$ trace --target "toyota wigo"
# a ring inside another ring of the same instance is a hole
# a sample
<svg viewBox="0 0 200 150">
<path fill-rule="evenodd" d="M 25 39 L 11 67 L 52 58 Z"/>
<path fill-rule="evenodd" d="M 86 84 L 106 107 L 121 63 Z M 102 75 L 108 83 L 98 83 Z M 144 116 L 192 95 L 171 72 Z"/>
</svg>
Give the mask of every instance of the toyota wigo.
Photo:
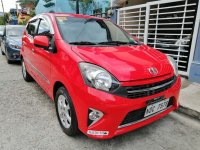
<svg viewBox="0 0 200 150">
<path fill-rule="evenodd" d="M 31 19 L 28 24 L 24 33 L 22 41 L 23 41 L 21 53 L 22 67 L 22 73 L 25 80 L 30 81 L 33 79 L 41 86 L 55 103 L 58 119 L 63 130 L 67 135 L 72 136 L 78 134 L 80 130 L 89 137 L 99 139 L 107 139 L 131 131 L 148 124 L 168 114 L 179 107 L 178 99 L 181 81 L 178 72 L 176 63 L 173 58 L 143 44 L 119 27 L 108 20 L 89 16 L 68 14 L 50 13 L 39 15 Z"/>
</svg>

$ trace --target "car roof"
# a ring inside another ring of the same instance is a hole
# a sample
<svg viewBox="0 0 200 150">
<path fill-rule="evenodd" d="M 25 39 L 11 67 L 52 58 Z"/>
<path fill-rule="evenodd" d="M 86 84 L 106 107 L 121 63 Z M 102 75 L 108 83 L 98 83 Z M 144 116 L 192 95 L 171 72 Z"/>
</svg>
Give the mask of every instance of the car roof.
<svg viewBox="0 0 200 150">
<path fill-rule="evenodd" d="M 23 25 L 6 25 L 5 28 L 7 30 L 12 30 L 14 28 L 25 28 L 25 26 Z"/>
<path fill-rule="evenodd" d="M 26 27 L 23 25 L 6 25 L 7 28 L 18 27 Z"/>
<path fill-rule="evenodd" d="M 55 17 L 60 16 L 74 17 L 76 18 L 80 18 L 93 19 L 91 18 L 95 19 L 106 20 L 106 19 L 98 17 L 86 15 L 81 14 L 77 14 L 65 13 L 44 13 L 41 15 L 46 15 L 54 17 L 53 16 Z"/>
</svg>

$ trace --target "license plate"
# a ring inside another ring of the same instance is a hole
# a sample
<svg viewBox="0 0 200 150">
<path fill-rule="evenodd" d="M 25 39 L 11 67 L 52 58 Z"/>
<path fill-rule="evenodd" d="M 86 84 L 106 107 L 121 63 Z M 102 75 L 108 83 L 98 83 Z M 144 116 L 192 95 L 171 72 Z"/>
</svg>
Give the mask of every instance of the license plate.
<svg viewBox="0 0 200 150">
<path fill-rule="evenodd" d="M 166 100 L 162 100 L 153 104 L 148 105 L 146 109 L 144 117 L 146 117 L 156 113 L 163 110 L 167 108 L 169 100 L 170 99 L 164 99 Z"/>
</svg>

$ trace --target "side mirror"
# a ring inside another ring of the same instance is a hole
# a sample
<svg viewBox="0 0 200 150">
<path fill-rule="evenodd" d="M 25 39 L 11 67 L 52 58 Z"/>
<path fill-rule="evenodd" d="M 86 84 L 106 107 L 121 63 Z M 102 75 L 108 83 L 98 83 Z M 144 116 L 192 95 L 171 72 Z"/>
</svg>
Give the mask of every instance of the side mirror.
<svg viewBox="0 0 200 150">
<path fill-rule="evenodd" d="M 48 50 L 49 46 L 49 40 L 47 36 L 41 35 L 37 35 L 39 36 L 35 36 L 34 39 L 34 44 L 36 47 L 40 47 L 46 49 L 44 50 Z"/>
</svg>

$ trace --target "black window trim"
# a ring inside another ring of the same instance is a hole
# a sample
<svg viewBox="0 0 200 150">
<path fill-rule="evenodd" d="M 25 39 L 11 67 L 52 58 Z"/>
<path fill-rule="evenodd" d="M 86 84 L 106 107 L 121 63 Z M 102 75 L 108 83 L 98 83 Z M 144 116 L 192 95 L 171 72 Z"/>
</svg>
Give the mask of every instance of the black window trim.
<svg viewBox="0 0 200 150">
<path fill-rule="evenodd" d="M 40 20 L 42 19 L 43 21 L 44 19 L 47 24 L 51 34 L 54 35 L 54 31 L 52 23 L 50 20 L 49 16 L 45 15 L 41 15 L 37 18 Z M 40 25 L 40 22 L 39 23 Z M 38 27 L 39 27 L 39 26 L 38 25 Z"/>
<path fill-rule="evenodd" d="M 36 22 L 39 21 L 37 17 L 36 19 L 34 19 L 28 22 L 26 29 L 27 36 L 31 38 L 35 38 L 33 37 L 37 34 L 36 33 L 33 35 L 32 35 L 27 32 L 27 28 L 28 28 L 30 23 Z M 36 32 L 37 32 L 39 26 L 39 22 L 37 23 Z"/>
<path fill-rule="evenodd" d="M 39 19 L 38 27 L 37 28 L 36 35 L 40 35 L 38 33 L 40 24 L 42 20 L 44 20 L 46 24 L 48 29 L 49 29 L 51 34 L 52 34 L 51 31 L 51 29 L 48 23 L 49 22 L 45 20 L 47 19 L 45 19 L 41 17 L 37 19 Z"/>
<path fill-rule="evenodd" d="M 46 22 L 47 26 L 47 27 L 50 31 L 51 36 L 52 34 L 51 40 L 49 38 L 49 41 L 52 45 L 51 41 L 53 39 L 54 41 L 54 32 L 51 21 L 50 21 L 49 17 L 45 15 L 42 15 L 38 17 L 37 20 L 39 20 L 36 32 L 35 36 L 39 35 L 38 32 L 41 21 L 42 20 L 44 20 Z M 43 49 L 46 51 L 48 51 L 52 53 L 56 53 L 57 52 L 56 47 L 55 45 L 55 50 L 56 51 L 52 52 L 49 50 L 45 48 Z M 51 48 L 52 48 L 52 46 L 48 47 Z"/>
</svg>

